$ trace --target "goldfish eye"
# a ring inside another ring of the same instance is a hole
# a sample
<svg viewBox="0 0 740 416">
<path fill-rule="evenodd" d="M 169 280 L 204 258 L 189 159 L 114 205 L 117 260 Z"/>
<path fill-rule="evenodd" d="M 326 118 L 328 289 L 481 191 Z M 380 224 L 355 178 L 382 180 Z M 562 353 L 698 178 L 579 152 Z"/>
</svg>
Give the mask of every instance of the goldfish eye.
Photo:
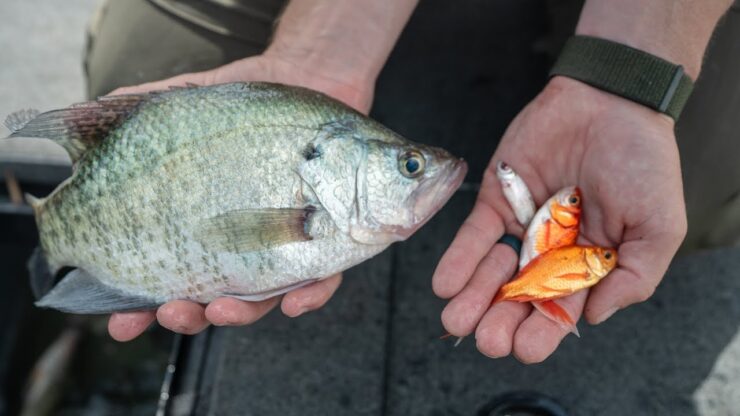
<svg viewBox="0 0 740 416">
<path fill-rule="evenodd" d="M 408 151 L 402 154 L 399 159 L 399 171 L 405 176 L 409 178 L 416 178 L 424 172 L 425 164 L 425 159 L 421 153 L 411 150 L 413 151 Z"/>
<path fill-rule="evenodd" d="M 580 200 L 580 198 L 576 195 L 571 195 L 568 201 L 571 205 L 575 205 L 579 204 Z"/>
<path fill-rule="evenodd" d="M 612 257 L 612 253 L 610 251 L 606 251 L 608 252 L 605 252 L 604 257 L 605 259 L 610 260 Z"/>
</svg>

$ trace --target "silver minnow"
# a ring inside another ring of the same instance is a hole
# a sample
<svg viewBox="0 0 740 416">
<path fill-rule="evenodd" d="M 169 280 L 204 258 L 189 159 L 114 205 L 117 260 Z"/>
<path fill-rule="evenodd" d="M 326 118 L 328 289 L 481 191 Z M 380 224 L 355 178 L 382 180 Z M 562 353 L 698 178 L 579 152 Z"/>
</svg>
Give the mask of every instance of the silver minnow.
<svg viewBox="0 0 740 416">
<path fill-rule="evenodd" d="M 496 174 L 501 184 L 503 193 L 507 201 L 511 207 L 519 223 L 526 228 L 529 224 L 535 214 L 535 204 L 532 196 L 526 184 L 523 180 L 509 165 L 502 161 L 498 161 L 496 169 Z"/>
<path fill-rule="evenodd" d="M 150 93 L 104 97 L 51 112 L 22 111 L 7 117 L 12 136 L 50 138 L 64 147 L 74 162 L 74 174 L 45 199 L 30 198 L 40 235 L 40 246 L 29 264 L 38 305 L 74 313 L 102 313 L 153 308 L 172 299 L 185 299 L 206 303 L 222 295 L 252 301 L 272 297 L 344 270 L 383 251 L 389 244 L 408 238 L 444 205 L 461 183 L 467 170 L 465 162 L 438 148 L 413 143 L 332 98 L 308 89 L 267 83 L 236 83 L 202 87 L 192 86 Z"/>
</svg>

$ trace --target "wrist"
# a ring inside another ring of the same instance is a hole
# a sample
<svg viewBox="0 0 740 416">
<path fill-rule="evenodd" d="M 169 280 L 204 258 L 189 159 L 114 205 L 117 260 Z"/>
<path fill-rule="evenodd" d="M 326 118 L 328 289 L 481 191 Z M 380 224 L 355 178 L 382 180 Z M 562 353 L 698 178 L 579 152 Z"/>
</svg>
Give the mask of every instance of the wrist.
<svg viewBox="0 0 740 416">
<path fill-rule="evenodd" d="M 373 86 L 397 39 L 416 5 L 417 0 L 395 0 L 391 2 L 379 2 L 375 0 L 339 0 L 328 2 L 321 0 L 291 1 L 279 20 L 273 40 L 264 54 L 306 68 L 310 68 L 311 72 L 328 76 L 344 84 L 368 86 Z"/>
<path fill-rule="evenodd" d="M 652 54 L 675 64 L 683 66 L 687 74 L 694 80 L 698 77 L 705 49 L 717 22 L 730 6 L 731 0 L 713 0 L 702 2 L 692 2 L 688 0 L 659 0 L 647 2 L 640 0 L 622 0 L 618 1 L 600 0 L 586 0 L 575 34 L 592 36 L 615 41 Z"/>
<path fill-rule="evenodd" d="M 570 107 L 573 112 L 584 118 L 584 123 L 591 124 L 599 120 L 612 119 L 618 119 L 623 120 L 624 124 L 649 124 L 663 132 L 665 137 L 674 137 L 673 131 L 675 123 L 672 118 L 628 99 L 609 93 L 580 81 L 564 76 L 553 76 L 544 89 L 543 95 L 553 97 L 548 101 L 553 108 Z"/>
<path fill-rule="evenodd" d="M 365 63 L 358 60 L 344 60 L 326 51 L 333 49 L 327 45 L 320 47 L 316 45 L 306 45 L 302 41 L 293 43 L 288 38 L 275 39 L 262 55 L 266 59 L 283 63 L 293 67 L 301 71 L 309 73 L 313 76 L 326 79 L 339 84 L 355 86 L 359 90 L 372 90 L 376 80 L 378 73 Z"/>
</svg>

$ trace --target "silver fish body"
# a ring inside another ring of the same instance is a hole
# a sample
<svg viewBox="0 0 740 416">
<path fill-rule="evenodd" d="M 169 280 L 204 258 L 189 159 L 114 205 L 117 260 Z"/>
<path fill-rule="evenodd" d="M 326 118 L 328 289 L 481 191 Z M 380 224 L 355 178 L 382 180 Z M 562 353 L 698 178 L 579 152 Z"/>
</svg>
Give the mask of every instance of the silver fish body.
<svg viewBox="0 0 740 416">
<path fill-rule="evenodd" d="M 502 191 L 507 201 L 511 207 L 519 223 L 526 228 L 529 224 L 535 214 L 536 207 L 530 191 L 523 179 L 507 164 L 500 160 L 497 164 L 496 174 L 502 187 Z"/>
<path fill-rule="evenodd" d="M 539 209 L 534 216 L 524 235 L 520 256 L 519 269 L 523 269 L 530 261 L 545 253 L 541 250 L 537 249 L 537 235 L 545 224 L 550 221 L 554 221 L 552 210 L 554 206 L 570 207 L 575 205 L 580 205 L 580 190 L 575 186 L 570 186 L 562 189 L 547 200 Z M 578 200 L 574 203 L 569 201 L 573 196 L 577 196 Z M 552 249 L 552 246 L 547 249 Z"/>
<path fill-rule="evenodd" d="M 44 200 L 34 202 L 43 255 L 52 275 L 65 267 L 76 268 L 37 303 L 70 312 L 95 313 L 148 308 L 177 298 L 206 302 L 223 295 L 249 300 L 264 299 L 344 270 L 381 252 L 391 243 L 407 238 L 437 211 L 461 183 L 466 171 L 465 163 L 441 149 L 413 143 L 329 97 L 302 88 L 263 83 L 238 83 L 129 96 L 111 97 L 61 110 L 61 114 L 45 114 L 10 127 L 19 135 L 49 137 L 63 145 L 76 160 L 74 175 Z M 97 123 L 106 132 L 101 135 L 88 126 Z M 88 306 L 74 305 L 89 298 Z"/>
</svg>

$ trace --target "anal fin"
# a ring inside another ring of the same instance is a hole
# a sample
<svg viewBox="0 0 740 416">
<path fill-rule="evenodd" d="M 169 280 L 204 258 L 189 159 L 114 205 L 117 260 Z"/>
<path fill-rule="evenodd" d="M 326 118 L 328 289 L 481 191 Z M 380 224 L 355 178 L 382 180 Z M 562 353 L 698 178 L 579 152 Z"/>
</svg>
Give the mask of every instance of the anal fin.
<svg viewBox="0 0 740 416">
<path fill-rule="evenodd" d="M 44 296 L 51 288 L 54 282 L 54 275 L 52 274 L 45 256 L 41 247 L 36 247 L 28 261 L 27 265 L 30 277 L 30 285 L 35 298 L 37 300 Z"/>
<path fill-rule="evenodd" d="M 154 309 L 162 303 L 153 299 L 125 294 L 124 292 L 104 284 L 97 279 L 81 269 L 74 269 L 65 276 L 61 281 L 35 304 L 39 307 L 50 308 L 70 313 L 81 314 L 105 314 L 115 312 Z"/>
<path fill-rule="evenodd" d="M 578 331 L 575 320 L 570 316 L 568 312 L 553 300 L 547 300 L 549 301 L 536 302 L 532 302 L 533 306 L 540 312 L 548 318 L 556 323 L 564 329 L 574 334 L 578 337 L 580 337 L 579 331 Z"/>
<path fill-rule="evenodd" d="M 265 300 L 277 296 L 311 284 L 319 280 L 320 279 L 310 279 L 308 280 L 299 282 L 291 285 L 267 291 L 251 294 L 224 294 L 224 296 L 231 297 L 245 301 L 254 302 Z"/>
</svg>

